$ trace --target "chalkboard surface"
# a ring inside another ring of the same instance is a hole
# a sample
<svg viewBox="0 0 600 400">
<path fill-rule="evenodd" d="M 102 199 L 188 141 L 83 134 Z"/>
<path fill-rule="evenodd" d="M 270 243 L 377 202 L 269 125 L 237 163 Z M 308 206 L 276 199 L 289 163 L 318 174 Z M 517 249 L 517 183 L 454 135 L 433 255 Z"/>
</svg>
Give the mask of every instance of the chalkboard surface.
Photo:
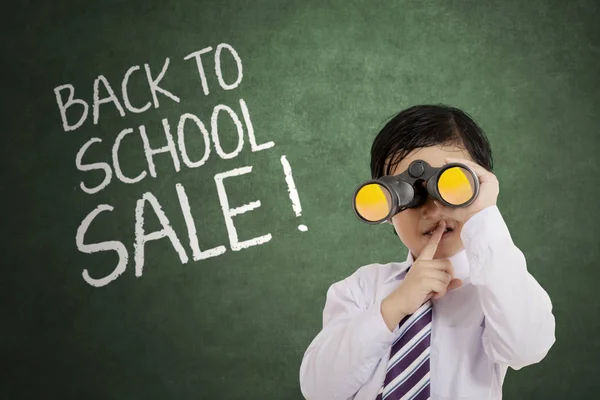
<svg viewBox="0 0 600 400">
<path fill-rule="evenodd" d="M 320 329 L 326 289 L 364 264 L 404 260 L 407 252 L 388 226 L 368 226 L 355 219 L 349 200 L 355 185 L 370 177 L 368 165 L 371 141 L 383 124 L 399 110 L 418 103 L 444 103 L 464 109 L 484 128 L 492 145 L 500 191 L 498 205 L 532 273 L 553 298 L 557 342 L 542 363 L 508 374 L 504 387 L 506 399 L 596 399 L 600 330 L 598 203 L 600 100 L 600 13 L 598 2 L 502 1 L 162 1 L 26 1 L 5 10 L 3 42 L 2 190 L 1 372 L 0 397 L 14 399 L 301 399 L 298 374 L 303 352 Z"/>
</svg>

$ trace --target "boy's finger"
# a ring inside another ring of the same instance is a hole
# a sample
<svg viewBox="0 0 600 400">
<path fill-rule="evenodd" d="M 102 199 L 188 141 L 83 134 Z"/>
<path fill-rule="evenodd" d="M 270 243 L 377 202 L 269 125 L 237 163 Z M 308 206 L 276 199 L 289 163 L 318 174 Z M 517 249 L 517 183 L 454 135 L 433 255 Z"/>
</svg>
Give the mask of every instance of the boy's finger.
<svg viewBox="0 0 600 400">
<path fill-rule="evenodd" d="M 446 225 L 445 221 L 441 220 L 436 228 L 433 233 L 427 244 L 423 248 L 420 255 L 419 255 L 418 259 L 427 260 L 432 260 L 435 254 L 438 245 L 444 232 Z"/>
<path fill-rule="evenodd" d="M 448 259 L 435 259 L 437 260 L 432 260 L 428 264 L 428 268 L 435 271 L 441 271 L 453 276 L 454 274 L 453 267 L 451 263 Z"/>
<path fill-rule="evenodd" d="M 461 279 L 455 278 L 456 279 L 452 279 L 449 284 L 447 290 L 449 291 L 457 288 L 463 285 L 461 284 L 463 283 Z"/>
</svg>

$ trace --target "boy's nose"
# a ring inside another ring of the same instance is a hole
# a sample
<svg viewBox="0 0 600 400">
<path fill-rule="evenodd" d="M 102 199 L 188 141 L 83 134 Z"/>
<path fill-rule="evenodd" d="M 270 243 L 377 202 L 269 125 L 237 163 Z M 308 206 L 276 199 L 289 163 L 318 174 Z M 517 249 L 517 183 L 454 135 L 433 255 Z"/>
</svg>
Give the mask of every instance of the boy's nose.
<svg viewBox="0 0 600 400">
<path fill-rule="evenodd" d="M 438 219 L 442 217 L 443 211 L 444 206 L 438 203 L 439 205 L 436 204 L 431 196 L 427 196 L 425 203 L 420 207 L 421 209 L 422 217 L 426 219 Z"/>
</svg>

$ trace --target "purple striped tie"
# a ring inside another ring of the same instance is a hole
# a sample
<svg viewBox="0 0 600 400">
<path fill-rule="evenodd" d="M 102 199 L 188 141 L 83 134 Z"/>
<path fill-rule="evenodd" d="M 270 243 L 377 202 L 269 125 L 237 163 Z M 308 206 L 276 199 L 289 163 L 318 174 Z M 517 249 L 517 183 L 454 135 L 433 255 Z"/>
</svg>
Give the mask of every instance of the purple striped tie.
<svg viewBox="0 0 600 400">
<path fill-rule="evenodd" d="M 404 318 L 399 325 L 401 332 L 396 342 L 392 345 L 386 374 L 383 385 L 375 400 L 427 400 L 430 396 L 430 355 L 432 308 L 431 301 L 426 301 L 415 313 Z"/>
</svg>

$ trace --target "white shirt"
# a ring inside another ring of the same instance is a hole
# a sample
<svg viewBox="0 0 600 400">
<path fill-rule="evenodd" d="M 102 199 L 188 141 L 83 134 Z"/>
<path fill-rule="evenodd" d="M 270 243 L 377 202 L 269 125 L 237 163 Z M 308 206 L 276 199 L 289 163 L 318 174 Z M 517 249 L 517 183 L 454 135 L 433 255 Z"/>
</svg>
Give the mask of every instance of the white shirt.
<svg viewBox="0 0 600 400">
<path fill-rule="evenodd" d="M 514 244 L 497 206 L 491 206 L 472 216 L 464 225 L 460 235 L 465 248 L 450 258 L 456 277 L 463 279 L 463 285 L 433 302 L 433 316 L 430 363 L 431 367 L 431 400 L 499 400 L 502 396 L 502 385 L 508 366 L 516 370 L 542 360 L 555 341 L 555 324 L 550 297 L 527 270 L 525 257 Z M 362 267 L 349 277 L 332 285 L 328 290 L 323 316 L 323 328 L 306 350 L 300 369 L 300 384 L 303 395 L 309 400 L 332 400 L 337 399 L 374 400 L 383 383 L 391 346 L 400 333 L 398 327 L 391 333 L 381 316 L 381 301 L 400 285 L 407 269 L 413 262 L 410 250 L 407 260 L 401 263 L 371 264 Z"/>
</svg>

